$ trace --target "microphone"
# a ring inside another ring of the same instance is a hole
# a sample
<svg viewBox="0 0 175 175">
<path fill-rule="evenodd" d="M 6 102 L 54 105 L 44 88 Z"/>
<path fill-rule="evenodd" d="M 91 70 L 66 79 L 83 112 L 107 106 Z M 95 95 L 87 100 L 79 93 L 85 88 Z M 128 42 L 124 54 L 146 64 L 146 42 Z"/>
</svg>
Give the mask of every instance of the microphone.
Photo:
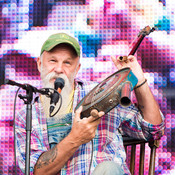
<svg viewBox="0 0 175 175">
<path fill-rule="evenodd" d="M 49 110 L 50 114 L 51 116 L 51 114 L 55 108 L 56 105 L 59 100 L 59 98 L 61 91 L 63 88 L 65 84 L 65 83 L 64 79 L 60 78 L 57 78 L 54 83 L 54 89 L 58 91 L 59 92 L 55 92 L 55 90 L 51 96 L 50 105 L 50 112 Z"/>
</svg>

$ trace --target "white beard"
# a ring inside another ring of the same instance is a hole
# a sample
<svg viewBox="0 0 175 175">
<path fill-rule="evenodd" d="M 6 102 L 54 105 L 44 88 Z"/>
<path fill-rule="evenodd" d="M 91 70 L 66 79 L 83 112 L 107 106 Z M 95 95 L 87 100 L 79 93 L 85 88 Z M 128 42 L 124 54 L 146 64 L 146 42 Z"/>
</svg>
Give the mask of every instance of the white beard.
<svg viewBox="0 0 175 175">
<path fill-rule="evenodd" d="M 73 84 L 74 82 L 73 77 L 71 81 L 68 79 L 66 75 L 62 74 L 56 75 L 56 73 L 52 72 L 45 76 L 45 72 L 43 71 L 41 71 L 41 76 L 43 83 L 44 88 L 54 88 L 54 83 L 50 83 L 50 79 L 55 78 L 63 78 L 65 81 L 65 85 L 62 90 L 61 92 L 62 102 L 61 109 L 60 107 L 59 112 L 53 117 L 58 117 L 60 118 L 64 117 L 64 113 L 65 114 L 69 111 L 67 111 L 70 104 L 73 99 L 73 97 L 70 97 L 70 95 L 73 89 Z M 44 112 L 48 118 L 50 116 L 49 112 L 50 106 L 50 97 L 46 97 L 45 95 L 42 95 L 41 99 L 44 111 Z M 53 112 L 52 115 L 57 111 L 60 105 L 61 101 L 61 99 L 59 99 L 58 103 L 57 103 Z"/>
</svg>

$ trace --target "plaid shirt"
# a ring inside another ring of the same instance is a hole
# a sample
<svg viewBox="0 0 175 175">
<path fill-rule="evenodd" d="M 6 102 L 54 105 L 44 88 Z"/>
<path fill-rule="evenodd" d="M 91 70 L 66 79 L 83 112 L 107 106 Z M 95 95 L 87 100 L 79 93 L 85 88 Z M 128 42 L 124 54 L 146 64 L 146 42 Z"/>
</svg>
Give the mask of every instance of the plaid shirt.
<svg viewBox="0 0 175 175">
<path fill-rule="evenodd" d="M 96 133 L 95 137 L 93 140 L 93 159 L 91 169 L 91 174 L 96 166 L 100 163 L 104 161 L 114 161 L 120 164 L 123 168 L 126 174 L 130 174 L 130 173 L 125 162 L 126 156 L 123 144 L 122 134 L 127 135 L 134 137 L 138 139 L 144 139 L 146 140 L 154 138 L 155 139 L 159 139 L 162 135 L 164 127 L 164 121 L 159 125 L 153 125 L 145 121 L 138 110 L 133 103 L 130 107 L 125 108 L 120 105 L 118 105 L 107 114 L 101 118 L 101 122 L 98 127 Z M 32 175 L 32 173 L 35 165 L 40 155 L 44 152 L 50 149 L 49 146 L 48 139 L 47 120 L 44 114 L 43 109 L 40 102 L 35 102 L 32 107 L 32 121 L 31 144 L 30 169 Z M 69 174 L 74 175 L 86 175 L 88 172 L 91 158 L 91 154 L 92 148 L 91 142 L 79 146 L 79 148 L 69 160 L 61 170 L 61 175 L 65 175 Z M 26 118 L 26 108 L 24 107 L 18 114 L 16 118 L 16 136 L 17 158 L 19 166 L 24 173 L 25 170 L 25 152 L 26 132 L 25 128 Z M 77 104 L 91 89 L 97 85 L 96 83 L 92 82 L 82 82 L 76 79 L 76 87 L 74 96 L 73 110 Z M 72 115 L 74 118 L 74 111 Z"/>
</svg>

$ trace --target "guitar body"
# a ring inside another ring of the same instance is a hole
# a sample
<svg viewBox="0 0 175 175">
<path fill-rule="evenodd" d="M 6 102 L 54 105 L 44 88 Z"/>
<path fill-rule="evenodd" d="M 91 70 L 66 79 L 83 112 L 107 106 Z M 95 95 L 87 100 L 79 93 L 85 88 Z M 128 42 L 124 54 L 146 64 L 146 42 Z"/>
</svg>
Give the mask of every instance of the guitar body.
<svg viewBox="0 0 175 175">
<path fill-rule="evenodd" d="M 91 90 L 80 102 L 76 107 L 75 110 L 79 108 L 81 106 L 83 107 L 81 115 L 81 118 L 88 117 L 91 115 L 94 115 L 90 112 L 94 111 L 94 109 L 98 111 L 104 111 L 105 113 L 109 112 L 109 111 L 120 103 L 121 103 L 121 92 L 122 88 L 126 83 L 130 85 L 130 90 L 133 90 L 134 86 L 136 85 L 138 80 L 137 79 L 130 69 L 131 68 L 125 68 L 116 72 L 108 77 Z M 124 106 L 128 106 L 128 104 L 124 102 Z M 127 99 L 127 97 L 124 98 L 129 102 L 131 101 Z"/>
</svg>

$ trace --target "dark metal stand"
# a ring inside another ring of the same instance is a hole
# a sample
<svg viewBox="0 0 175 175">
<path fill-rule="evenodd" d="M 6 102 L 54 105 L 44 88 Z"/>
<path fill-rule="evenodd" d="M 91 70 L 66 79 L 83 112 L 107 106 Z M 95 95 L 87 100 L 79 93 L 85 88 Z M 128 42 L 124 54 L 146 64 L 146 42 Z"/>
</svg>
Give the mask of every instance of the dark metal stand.
<svg viewBox="0 0 175 175">
<path fill-rule="evenodd" d="M 45 89 L 41 90 L 39 90 L 36 88 L 28 84 L 21 84 L 11 80 L 6 80 L 6 84 L 14 85 L 20 87 L 25 90 L 26 90 L 26 95 L 23 95 L 23 97 L 20 93 L 19 98 L 22 99 L 27 106 L 26 107 L 26 151 L 25 168 L 25 175 L 29 175 L 30 173 L 30 148 L 31 138 L 32 120 L 32 107 L 33 93 L 39 92 L 40 93 L 44 95 L 46 95 L 50 96 L 50 94 L 49 90 Z"/>
<path fill-rule="evenodd" d="M 30 85 L 26 85 L 26 89 L 25 87 L 26 92 L 26 96 L 19 95 L 19 98 L 21 98 L 27 106 L 26 107 L 26 151 L 25 168 L 25 175 L 29 175 L 30 173 L 30 149 L 31 137 L 32 121 L 32 103 L 31 105 L 33 98 L 33 92 L 34 92 L 32 87 Z"/>
</svg>

